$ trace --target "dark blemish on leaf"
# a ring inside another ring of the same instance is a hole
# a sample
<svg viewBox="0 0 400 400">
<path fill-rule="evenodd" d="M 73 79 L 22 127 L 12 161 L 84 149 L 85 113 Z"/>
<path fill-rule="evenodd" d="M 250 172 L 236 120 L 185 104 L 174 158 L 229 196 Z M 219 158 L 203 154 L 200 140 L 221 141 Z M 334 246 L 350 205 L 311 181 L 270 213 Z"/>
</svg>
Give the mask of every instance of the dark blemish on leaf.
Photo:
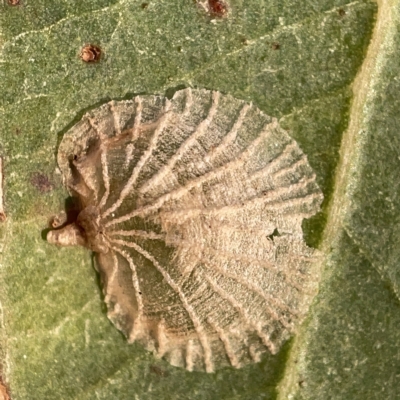
<svg viewBox="0 0 400 400">
<path fill-rule="evenodd" d="M 178 52 L 182 52 L 182 46 L 177 46 L 177 50 Z"/>
<path fill-rule="evenodd" d="M 19 0 L 7 0 L 7 3 L 11 6 L 16 6 L 21 5 L 21 1 Z"/>
<path fill-rule="evenodd" d="M 184 87 L 185 86 L 181 84 L 177 85 L 178 86 L 168 88 L 165 93 L 167 98 L 170 99 L 172 99 L 176 92 L 183 89 Z M 173 80 L 173 77 L 169 76 L 167 79 L 170 81 L 171 80 Z"/>
<path fill-rule="evenodd" d="M 142 9 L 147 9 L 149 4 L 147 3 L 142 3 L 141 6 Z"/>
<path fill-rule="evenodd" d="M 340 17 L 344 17 L 346 15 L 346 11 L 344 9 L 340 8 L 338 11 L 338 13 Z"/>
<path fill-rule="evenodd" d="M 32 175 L 30 182 L 36 189 L 42 193 L 46 193 L 50 191 L 54 188 L 54 185 L 50 182 L 49 178 L 45 174 L 38 172 L 37 172 Z"/>
<path fill-rule="evenodd" d="M 274 241 L 274 237 L 278 237 L 281 236 L 281 235 L 277 229 L 276 227 L 275 229 L 271 235 L 268 235 L 268 238 L 272 240 L 273 241 Z"/>
<path fill-rule="evenodd" d="M 21 128 L 17 127 L 15 127 L 14 132 L 16 136 L 17 134 L 17 136 L 21 134 Z"/>
<path fill-rule="evenodd" d="M 154 365 L 151 365 L 149 369 L 151 373 L 155 374 L 161 377 L 168 377 L 169 375 L 168 371 L 163 370 L 163 369 L 158 366 Z"/>
<path fill-rule="evenodd" d="M 243 36 L 240 40 L 240 42 L 244 45 L 248 45 L 249 43 L 249 41 L 244 37 Z"/>
<path fill-rule="evenodd" d="M 208 0 L 209 11 L 211 16 L 220 18 L 224 17 L 227 13 L 228 9 L 227 5 L 224 1 L 220 0 Z"/>
<path fill-rule="evenodd" d="M 73 197 L 70 197 L 66 199 L 65 204 L 65 209 L 66 219 L 62 218 L 62 222 L 69 223 L 75 222 L 76 221 L 80 211 L 81 211 L 81 207 L 80 203 L 78 199 Z"/>
<path fill-rule="evenodd" d="M 102 53 L 102 52 L 101 48 L 95 45 L 91 44 L 87 44 L 81 49 L 80 56 L 81 60 L 87 63 L 95 63 L 99 61 L 101 57 Z"/>
<path fill-rule="evenodd" d="M 271 48 L 274 50 L 279 50 L 280 48 L 280 44 L 276 42 L 274 42 L 273 44 L 272 42 Z"/>
<path fill-rule="evenodd" d="M 298 383 L 298 384 L 300 388 L 304 388 L 306 386 L 306 382 L 304 380 L 300 380 Z"/>
</svg>

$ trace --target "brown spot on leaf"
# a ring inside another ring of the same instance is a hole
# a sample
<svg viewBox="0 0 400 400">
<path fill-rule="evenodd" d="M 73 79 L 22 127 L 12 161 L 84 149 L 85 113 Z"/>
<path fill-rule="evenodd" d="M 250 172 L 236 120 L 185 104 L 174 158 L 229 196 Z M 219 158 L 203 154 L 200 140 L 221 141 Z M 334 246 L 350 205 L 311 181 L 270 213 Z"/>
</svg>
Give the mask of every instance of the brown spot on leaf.
<svg viewBox="0 0 400 400">
<path fill-rule="evenodd" d="M 21 1 L 19 0 L 7 0 L 7 3 L 12 6 L 16 6 L 21 5 Z"/>
<path fill-rule="evenodd" d="M 87 63 L 95 63 L 99 61 L 101 57 L 102 53 L 102 52 L 101 48 L 95 45 L 91 44 L 87 44 L 81 49 L 80 56 L 81 60 Z"/>
<path fill-rule="evenodd" d="M 48 192 L 52 190 L 54 186 L 50 181 L 48 177 L 44 174 L 39 172 L 35 172 L 31 177 L 30 182 L 36 189 L 42 193 L 44 193 Z"/>
<path fill-rule="evenodd" d="M 346 15 L 346 11 L 344 9 L 340 8 L 338 11 L 338 13 L 340 17 L 344 17 Z"/>
<path fill-rule="evenodd" d="M 142 9 L 147 9 L 149 4 L 147 3 L 142 3 L 141 6 Z"/>
<path fill-rule="evenodd" d="M 208 0 L 208 5 L 211 16 L 220 18 L 224 17 L 227 13 L 228 12 L 228 8 L 227 3 L 221 0 Z"/>
<path fill-rule="evenodd" d="M 279 50 L 280 48 L 280 44 L 276 42 L 273 42 L 271 46 L 273 50 Z"/>
<path fill-rule="evenodd" d="M 300 380 L 298 383 L 299 387 L 302 388 L 306 387 L 307 386 L 305 381 L 304 380 Z"/>
</svg>

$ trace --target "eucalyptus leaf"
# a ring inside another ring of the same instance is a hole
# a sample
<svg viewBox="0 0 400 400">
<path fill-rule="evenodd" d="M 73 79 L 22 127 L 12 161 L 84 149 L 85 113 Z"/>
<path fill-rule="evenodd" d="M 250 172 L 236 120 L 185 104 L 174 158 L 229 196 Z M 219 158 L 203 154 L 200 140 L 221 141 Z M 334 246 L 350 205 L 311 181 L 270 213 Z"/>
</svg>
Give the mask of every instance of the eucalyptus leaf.
<svg viewBox="0 0 400 400">
<path fill-rule="evenodd" d="M 14 399 L 268 399 L 282 398 L 337 399 L 394 398 L 399 389 L 400 362 L 396 346 L 400 333 L 399 304 L 399 166 L 398 104 L 399 82 L 399 1 L 382 1 L 302 0 L 230 0 L 225 18 L 211 17 L 198 1 L 76 0 L 23 0 L 13 7 L 5 0 L 0 6 L 0 153 L 4 160 L 4 185 L 7 220 L 0 223 L 0 317 L 1 379 Z M 241 369 L 225 368 L 213 374 L 190 372 L 169 365 L 137 344 L 129 344 L 107 319 L 100 284 L 90 252 L 80 248 L 55 248 L 44 240 L 50 218 L 64 208 L 68 196 L 55 160 L 61 137 L 88 111 L 112 99 L 129 99 L 138 94 L 161 94 L 170 97 L 185 86 L 217 90 L 254 104 L 268 115 L 276 117 L 306 154 L 325 198 L 321 212 L 302 224 L 307 245 L 320 248 L 325 258 L 319 293 L 301 330 L 276 356 L 266 355 L 261 362 Z M 81 48 L 91 43 L 103 51 L 98 63 L 84 63 L 80 57 Z"/>
</svg>

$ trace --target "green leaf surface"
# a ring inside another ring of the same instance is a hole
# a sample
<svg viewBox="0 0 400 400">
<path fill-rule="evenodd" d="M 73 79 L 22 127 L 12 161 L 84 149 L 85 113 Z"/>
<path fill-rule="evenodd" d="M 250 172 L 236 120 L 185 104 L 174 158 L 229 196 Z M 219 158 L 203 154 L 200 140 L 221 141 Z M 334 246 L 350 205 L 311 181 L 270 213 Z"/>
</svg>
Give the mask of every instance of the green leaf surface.
<svg viewBox="0 0 400 400">
<path fill-rule="evenodd" d="M 310 0 L 230 0 L 228 17 L 213 20 L 196 1 L 76 0 L 23 0 L 19 6 L 0 4 L 0 154 L 4 159 L 4 185 L 7 220 L 0 225 L 0 325 L 1 375 L 14 399 L 334 399 L 394 399 L 400 391 L 399 377 L 400 287 L 399 251 L 400 227 L 398 104 L 400 62 L 399 7 L 398 0 L 376 2 L 370 1 Z M 327 256 L 321 266 L 324 271 L 319 293 L 307 319 L 296 336 L 276 356 L 266 356 L 261 363 L 236 370 L 228 368 L 213 374 L 191 372 L 170 366 L 136 344 L 130 345 L 107 319 L 99 282 L 90 252 L 75 248 L 54 248 L 42 238 L 50 217 L 61 211 L 68 196 L 55 162 L 61 136 L 87 111 L 111 99 L 130 98 L 137 94 L 172 94 L 180 88 L 189 86 L 218 90 L 253 103 L 269 115 L 277 117 L 306 154 L 325 197 L 322 212 L 302 224 L 308 244 L 319 248 Z M 104 53 L 99 63 L 87 65 L 78 58 L 81 47 L 88 43 L 99 45 Z"/>
</svg>

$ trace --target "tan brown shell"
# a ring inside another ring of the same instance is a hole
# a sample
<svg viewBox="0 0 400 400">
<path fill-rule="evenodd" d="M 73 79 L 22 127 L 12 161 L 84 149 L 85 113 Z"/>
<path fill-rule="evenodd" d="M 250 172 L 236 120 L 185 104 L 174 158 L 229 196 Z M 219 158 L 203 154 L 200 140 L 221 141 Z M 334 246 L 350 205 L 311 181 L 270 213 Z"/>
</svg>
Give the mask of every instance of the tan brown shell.
<svg viewBox="0 0 400 400">
<path fill-rule="evenodd" d="M 227 95 L 206 90 L 185 89 L 177 92 L 172 100 L 159 96 L 139 96 L 129 101 L 112 101 L 88 113 L 64 135 L 58 154 L 58 160 L 68 191 L 80 199 L 81 211 L 76 222 L 48 233 L 48 241 L 60 245 L 83 245 L 96 252 L 97 265 L 102 279 L 109 318 L 128 338 L 129 342 L 138 341 L 173 365 L 211 372 L 223 366 L 239 367 L 259 360 L 265 350 L 275 354 L 302 321 L 316 292 L 319 278 L 315 250 L 306 246 L 301 227 L 302 220 L 316 214 L 323 198 L 306 157 L 297 144 L 279 125 L 277 120 L 264 114 L 256 107 Z"/>
</svg>

